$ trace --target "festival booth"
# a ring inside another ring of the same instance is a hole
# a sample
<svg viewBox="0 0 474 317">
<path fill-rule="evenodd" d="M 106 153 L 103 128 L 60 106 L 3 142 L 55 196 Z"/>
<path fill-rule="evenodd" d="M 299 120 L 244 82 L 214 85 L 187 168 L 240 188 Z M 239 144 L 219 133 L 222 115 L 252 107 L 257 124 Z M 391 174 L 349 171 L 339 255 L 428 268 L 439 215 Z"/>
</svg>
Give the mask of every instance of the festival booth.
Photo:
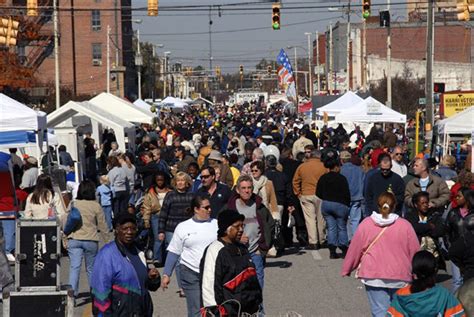
<svg viewBox="0 0 474 317">
<path fill-rule="evenodd" d="M 36 111 L 21 103 L 1 93 L 0 94 L 0 148 L 33 147 L 32 151 L 38 158 L 41 154 L 41 146 L 45 138 L 46 122 L 46 115 L 44 112 Z"/>
<path fill-rule="evenodd" d="M 329 117 L 333 117 L 340 113 L 344 112 L 350 109 L 352 109 L 358 104 L 364 100 L 356 94 L 350 91 L 349 91 L 337 99 L 321 107 L 316 109 L 317 115 L 322 117 L 325 112 Z"/>
<path fill-rule="evenodd" d="M 82 157 L 83 147 L 82 145 L 83 141 L 82 135 L 87 132 L 91 132 L 93 137 L 97 143 L 101 143 L 102 130 L 106 128 L 113 129 L 120 149 L 134 149 L 135 144 L 135 125 L 116 116 L 118 110 L 112 113 L 87 101 L 81 102 L 70 101 L 48 115 L 48 127 L 53 128 L 60 144 L 65 144 L 74 161 Z"/>
<path fill-rule="evenodd" d="M 137 107 L 128 101 L 109 93 L 104 93 L 100 94 L 89 100 L 89 102 L 102 110 L 112 114 L 116 117 L 128 122 L 133 123 L 144 123 L 151 124 L 154 118 L 153 114 Z"/>
<path fill-rule="evenodd" d="M 16 196 L 14 181 L 13 176 L 13 171 L 11 161 L 11 155 L 1 152 L 0 153 L 0 215 L 0 220 L 11 219 L 16 219 L 16 214 L 19 210 L 19 205 Z"/>
<path fill-rule="evenodd" d="M 441 137 L 443 149 L 451 150 L 448 146 L 450 142 L 450 136 L 455 134 L 464 135 L 471 135 L 474 131 L 474 106 L 471 106 L 463 111 L 443 120 L 436 123 L 438 135 Z"/>
<path fill-rule="evenodd" d="M 378 122 L 397 123 L 406 124 L 406 115 L 402 114 L 391 109 L 382 104 L 382 103 L 371 97 L 365 99 L 354 105 L 349 109 L 338 114 L 336 114 L 335 121 L 338 122 L 350 121 L 360 123 L 373 123 Z"/>
<path fill-rule="evenodd" d="M 139 109 L 143 110 L 146 113 L 152 116 L 154 116 L 150 109 L 151 105 L 146 102 L 145 101 L 141 99 L 138 99 L 133 102 L 133 105 Z"/>
</svg>

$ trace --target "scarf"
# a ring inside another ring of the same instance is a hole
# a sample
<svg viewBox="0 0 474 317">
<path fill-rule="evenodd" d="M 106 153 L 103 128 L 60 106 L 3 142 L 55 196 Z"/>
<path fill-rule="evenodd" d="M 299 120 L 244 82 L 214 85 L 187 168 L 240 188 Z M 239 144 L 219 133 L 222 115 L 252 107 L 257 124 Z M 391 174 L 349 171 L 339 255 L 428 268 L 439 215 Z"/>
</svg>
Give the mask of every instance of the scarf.
<svg viewBox="0 0 474 317">
<path fill-rule="evenodd" d="M 263 204 L 268 208 L 269 208 L 269 204 L 266 189 L 265 187 L 267 183 L 268 179 L 265 175 L 262 175 L 258 181 L 254 178 L 253 179 L 253 193 L 260 196 L 262 199 Z"/>
</svg>

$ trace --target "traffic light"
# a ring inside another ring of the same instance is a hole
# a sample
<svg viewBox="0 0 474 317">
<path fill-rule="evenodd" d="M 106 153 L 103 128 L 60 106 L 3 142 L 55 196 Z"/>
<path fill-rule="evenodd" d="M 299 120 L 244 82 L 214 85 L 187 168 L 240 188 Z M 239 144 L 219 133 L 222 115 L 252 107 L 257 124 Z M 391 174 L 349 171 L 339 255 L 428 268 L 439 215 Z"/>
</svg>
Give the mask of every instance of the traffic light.
<svg viewBox="0 0 474 317">
<path fill-rule="evenodd" d="M 5 19 L 7 18 L 1 18 L 0 21 L 0 44 L 2 45 L 11 46 L 15 46 L 17 42 L 17 36 L 18 32 L 19 22 L 14 20 L 11 18 Z"/>
<path fill-rule="evenodd" d="M 364 19 L 366 19 L 370 17 L 371 13 L 370 8 L 371 4 L 370 0 L 362 0 L 362 15 Z"/>
<path fill-rule="evenodd" d="M 458 0 L 457 3 L 457 10 L 458 12 L 457 17 L 459 21 L 469 21 L 470 19 L 470 12 L 474 12 L 474 4 L 470 4 L 470 1 L 468 0 Z"/>
<path fill-rule="evenodd" d="M 241 65 L 239 67 L 239 74 L 242 75 L 243 75 L 244 71 L 244 67 L 245 66 Z"/>
<path fill-rule="evenodd" d="M 27 16 L 38 16 L 38 4 L 37 0 L 27 0 Z"/>
<path fill-rule="evenodd" d="M 271 75 L 272 73 L 272 66 L 270 65 L 267 66 L 267 71 L 268 75 Z"/>
<path fill-rule="evenodd" d="M 434 83 L 433 87 L 433 91 L 436 93 L 444 93 L 445 91 L 445 83 Z"/>
<path fill-rule="evenodd" d="M 215 73 L 216 71 L 216 77 L 220 77 L 221 75 L 221 70 L 220 66 L 216 66 Z"/>
<path fill-rule="evenodd" d="M 272 26 L 273 30 L 280 30 L 280 25 L 281 27 L 280 20 L 280 8 L 281 6 L 279 2 L 277 2 L 272 4 Z"/>
<path fill-rule="evenodd" d="M 157 16 L 158 14 L 158 0 L 148 0 L 148 16 Z"/>
</svg>

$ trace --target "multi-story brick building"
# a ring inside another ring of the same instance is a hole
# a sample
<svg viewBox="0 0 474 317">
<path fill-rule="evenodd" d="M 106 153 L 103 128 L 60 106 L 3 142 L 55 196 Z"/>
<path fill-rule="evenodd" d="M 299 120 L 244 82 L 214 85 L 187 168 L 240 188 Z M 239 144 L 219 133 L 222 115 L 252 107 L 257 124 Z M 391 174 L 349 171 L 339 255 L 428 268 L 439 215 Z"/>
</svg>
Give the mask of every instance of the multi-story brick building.
<svg viewBox="0 0 474 317">
<path fill-rule="evenodd" d="M 435 27 L 433 76 L 436 82 L 445 82 L 447 90 L 462 89 L 472 89 L 474 81 L 474 33 L 470 23 L 452 22 L 437 23 Z M 350 54 L 349 82 L 352 90 L 366 88 L 368 84 L 374 83 L 386 77 L 387 35 L 387 29 L 379 27 L 378 18 L 375 22 L 370 19 L 366 25 L 366 38 L 365 55 L 363 51 L 363 37 L 362 24 L 352 24 Z M 425 78 L 426 52 L 426 24 L 407 22 L 391 23 L 391 55 L 392 61 L 391 76 L 401 76 L 407 68 L 411 71 L 412 77 Z M 347 23 L 338 23 L 333 26 L 333 38 L 332 49 L 334 78 L 346 77 L 347 71 Z M 325 65 L 325 74 L 329 73 L 329 61 L 330 51 L 329 30 L 319 40 L 320 56 L 326 57 L 319 62 Z M 346 90 L 345 86 L 340 86 L 340 90 Z"/>
<path fill-rule="evenodd" d="M 59 49 L 59 70 L 60 86 L 70 88 L 74 95 L 95 95 L 106 90 L 107 84 L 107 26 L 111 28 L 110 44 L 111 86 L 111 92 L 118 95 L 132 96 L 136 95 L 136 74 L 132 47 L 133 33 L 131 15 L 131 0 L 58 0 L 59 15 L 58 15 L 60 44 Z M 43 87 L 54 87 L 55 73 L 52 10 L 46 10 L 41 7 L 52 7 L 52 0 L 39 0 L 39 17 L 30 17 L 30 21 L 38 21 L 40 29 L 38 33 L 48 39 L 40 44 L 34 41 L 19 43 L 18 52 L 27 61 L 40 53 L 39 63 L 34 74 L 36 88 Z M 2 5 L 24 6 L 26 1 L 16 0 L 10 0 Z M 48 89 L 36 89 L 34 94 L 48 93 Z M 43 45 L 44 49 L 33 55 L 38 45 Z"/>
</svg>

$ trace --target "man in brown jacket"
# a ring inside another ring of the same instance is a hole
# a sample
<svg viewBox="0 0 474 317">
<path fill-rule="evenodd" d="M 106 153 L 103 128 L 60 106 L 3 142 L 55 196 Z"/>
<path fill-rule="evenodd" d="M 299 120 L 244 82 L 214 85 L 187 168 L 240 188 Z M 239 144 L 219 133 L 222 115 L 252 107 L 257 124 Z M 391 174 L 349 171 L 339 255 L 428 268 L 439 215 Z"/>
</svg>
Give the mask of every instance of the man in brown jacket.
<svg viewBox="0 0 474 317">
<path fill-rule="evenodd" d="M 305 219 L 308 234 L 309 244 L 309 249 L 319 249 L 326 240 L 325 230 L 326 232 L 326 224 L 321 212 L 321 200 L 316 195 L 317 184 L 321 176 L 326 173 L 326 169 L 320 159 L 321 157 L 321 153 L 318 149 L 313 149 L 309 159 L 298 167 L 293 178 L 293 191 L 300 201 Z"/>
<path fill-rule="evenodd" d="M 415 160 L 413 167 L 414 172 L 417 178 L 411 180 L 407 183 L 405 191 L 405 203 L 409 208 L 413 208 L 412 198 L 414 194 L 421 191 L 425 191 L 429 193 L 429 208 L 436 209 L 442 212 L 450 197 L 450 192 L 445 181 L 441 178 L 435 175 L 429 173 L 429 166 L 427 160 L 419 158 Z"/>
</svg>

